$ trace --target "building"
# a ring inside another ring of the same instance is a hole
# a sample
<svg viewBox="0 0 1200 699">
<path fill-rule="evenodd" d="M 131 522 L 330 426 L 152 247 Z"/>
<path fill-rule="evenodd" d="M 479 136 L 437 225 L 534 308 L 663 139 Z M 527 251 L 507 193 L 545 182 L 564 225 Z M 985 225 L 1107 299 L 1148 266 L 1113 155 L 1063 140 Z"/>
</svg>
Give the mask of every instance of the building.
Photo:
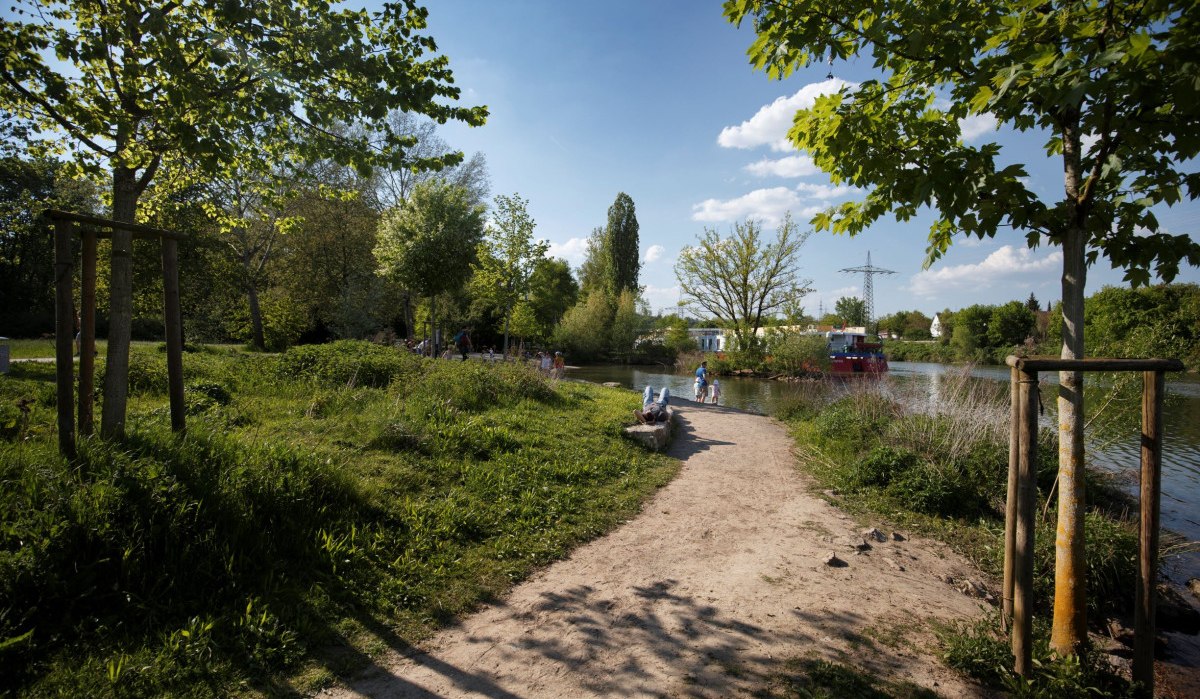
<svg viewBox="0 0 1200 699">
<path fill-rule="evenodd" d="M 930 335 L 934 338 L 938 338 L 942 336 L 942 324 L 940 318 L 940 314 L 935 314 L 932 320 L 930 328 Z"/>
</svg>

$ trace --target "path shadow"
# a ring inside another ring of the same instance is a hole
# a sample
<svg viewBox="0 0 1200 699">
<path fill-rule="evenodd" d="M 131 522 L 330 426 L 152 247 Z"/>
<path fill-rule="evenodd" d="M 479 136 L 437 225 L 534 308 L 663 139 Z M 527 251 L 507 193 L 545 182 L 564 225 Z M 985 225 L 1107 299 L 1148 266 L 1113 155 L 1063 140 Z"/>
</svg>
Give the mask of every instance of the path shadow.
<svg viewBox="0 0 1200 699">
<path fill-rule="evenodd" d="M 677 459 L 684 460 L 694 455 L 710 449 L 715 446 L 732 446 L 736 443 L 727 441 L 708 438 L 701 435 L 696 428 L 694 421 L 688 418 L 687 411 L 675 411 L 675 432 L 670 445 L 666 452 L 667 455 Z M 697 406 L 697 410 L 702 409 Z"/>
</svg>

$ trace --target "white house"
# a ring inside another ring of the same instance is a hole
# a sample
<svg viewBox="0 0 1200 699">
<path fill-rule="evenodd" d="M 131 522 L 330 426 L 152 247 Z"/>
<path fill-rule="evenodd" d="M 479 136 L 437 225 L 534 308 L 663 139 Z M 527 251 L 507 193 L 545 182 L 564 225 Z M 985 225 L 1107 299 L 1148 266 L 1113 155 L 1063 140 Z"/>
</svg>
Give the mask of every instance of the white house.
<svg viewBox="0 0 1200 699">
<path fill-rule="evenodd" d="M 720 328 L 688 328 L 689 335 L 696 343 L 699 350 L 703 352 L 717 352 L 726 350 L 728 343 L 724 330 Z"/>
</svg>

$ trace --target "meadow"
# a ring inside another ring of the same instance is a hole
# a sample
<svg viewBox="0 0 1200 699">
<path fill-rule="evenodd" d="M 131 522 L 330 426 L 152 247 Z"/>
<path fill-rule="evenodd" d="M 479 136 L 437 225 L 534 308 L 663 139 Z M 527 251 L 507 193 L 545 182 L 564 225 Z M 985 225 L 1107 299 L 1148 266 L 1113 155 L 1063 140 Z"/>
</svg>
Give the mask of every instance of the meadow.
<svg viewBox="0 0 1200 699">
<path fill-rule="evenodd" d="M 81 439 L 78 460 L 69 463 L 56 453 L 53 364 L 17 363 L 0 385 L 0 577 L 0 692 L 32 696 L 260 696 L 310 691 L 364 667 L 386 647 L 405 648 L 484 601 L 497 599 L 531 572 L 635 515 L 645 498 L 674 475 L 678 462 L 637 448 L 620 434 L 638 400 L 631 392 L 547 379 L 521 365 L 427 360 L 383 346 L 344 341 L 265 357 L 228 348 L 199 348 L 185 354 L 188 431 L 171 433 L 166 395 L 165 354 L 159 346 L 137 346 L 131 355 L 129 423 L 124 440 Z"/>
</svg>

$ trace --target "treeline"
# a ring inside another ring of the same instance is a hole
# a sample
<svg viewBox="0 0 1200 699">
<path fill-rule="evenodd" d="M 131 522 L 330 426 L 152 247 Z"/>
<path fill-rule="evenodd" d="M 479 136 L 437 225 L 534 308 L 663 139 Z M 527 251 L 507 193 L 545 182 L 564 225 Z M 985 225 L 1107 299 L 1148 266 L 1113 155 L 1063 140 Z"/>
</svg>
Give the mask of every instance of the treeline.
<svg viewBox="0 0 1200 699">
<path fill-rule="evenodd" d="M 1180 358 L 1192 371 L 1200 367 L 1200 284 L 1161 284 L 1136 289 L 1107 286 L 1085 300 L 1085 342 L 1089 356 Z M 937 314 L 942 334 L 933 342 L 892 341 L 886 345 L 889 358 L 898 361 L 971 362 L 1000 365 L 1008 355 L 1018 352 L 1030 354 L 1059 355 L 1062 318 L 1058 303 L 1043 311 L 1032 294 L 1026 302 L 1012 301 L 1002 305 L 974 305 L 955 311 L 947 309 Z M 880 320 L 880 330 L 899 326 L 892 319 L 920 312 L 898 313 Z M 918 340 L 921 335 L 905 333 L 904 340 Z"/>
<path fill-rule="evenodd" d="M 438 336 L 443 342 L 463 328 L 469 328 L 474 347 L 560 347 L 582 358 L 632 360 L 634 340 L 652 320 L 640 297 L 638 227 L 633 200 L 622 192 L 609 210 L 608 225 L 594 230 L 578 281 L 566 260 L 548 257 L 546 243 L 538 241 L 526 201 L 518 195 L 491 197 L 486 159 L 478 153 L 455 167 L 424 173 L 380 171 L 369 177 L 326 163 L 298 174 L 284 192 L 253 181 L 206 182 L 155 202 L 146 224 L 187 234 L 180 248 L 180 284 L 186 342 L 239 343 L 275 352 L 292 345 L 349 338 L 390 341 Z M 74 176 L 59 161 L 5 157 L 0 164 L 0 336 L 37 337 L 54 333 L 53 244 L 38 214 L 50 207 L 105 217 L 98 187 Z M 134 338 L 157 339 L 163 337 L 159 251 L 156 241 L 138 240 L 134 247 Z M 431 153 L 448 150 L 429 126 L 402 115 L 394 118 Z M 98 291 L 98 336 L 107 336 L 108 279 L 102 263 Z M 107 241 L 101 241 L 100 261 L 108 260 Z"/>
</svg>

